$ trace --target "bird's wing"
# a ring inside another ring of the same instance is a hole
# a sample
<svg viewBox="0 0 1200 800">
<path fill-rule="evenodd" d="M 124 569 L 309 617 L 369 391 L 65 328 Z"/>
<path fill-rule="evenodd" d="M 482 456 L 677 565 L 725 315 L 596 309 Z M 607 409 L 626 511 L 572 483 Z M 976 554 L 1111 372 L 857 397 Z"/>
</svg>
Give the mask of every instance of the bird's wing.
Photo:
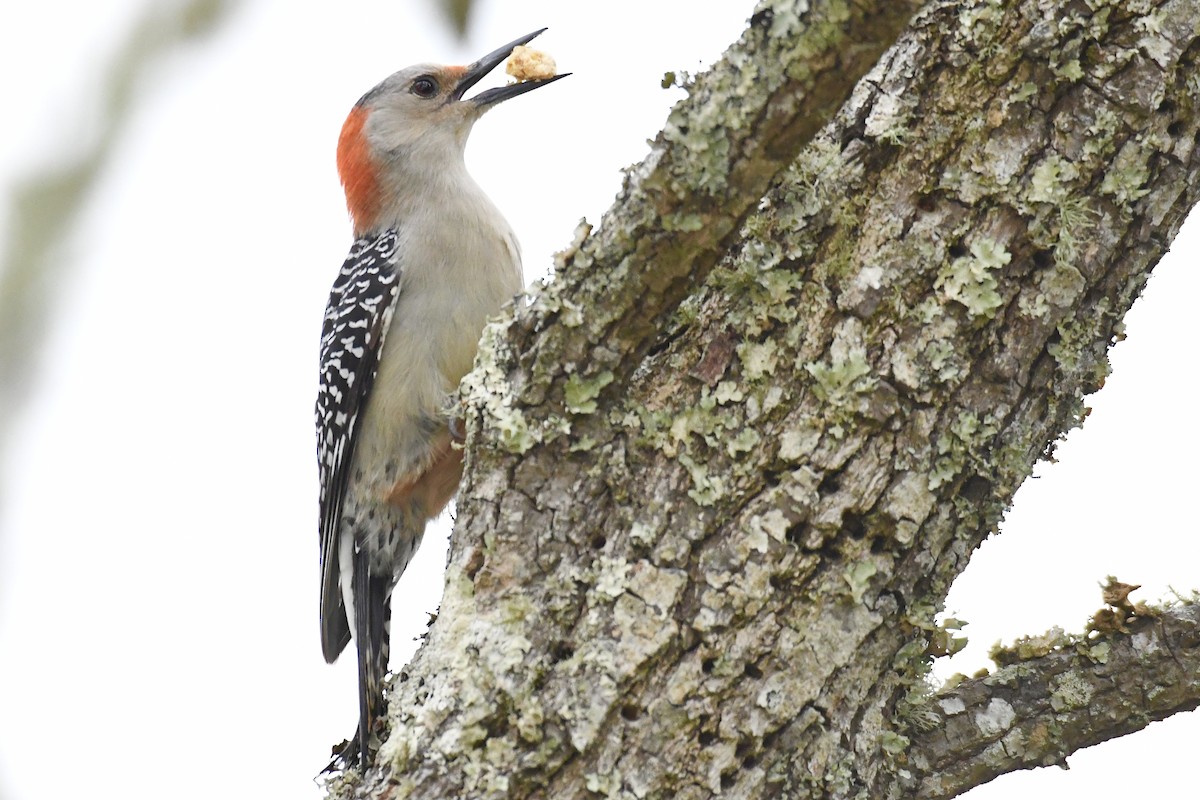
<svg viewBox="0 0 1200 800">
<path fill-rule="evenodd" d="M 356 240 L 333 285 L 324 317 L 320 351 L 320 380 L 316 409 L 320 487 L 321 609 L 321 637 L 324 656 L 328 662 L 334 661 L 350 639 L 349 626 L 338 583 L 339 577 L 337 536 L 352 459 L 358 421 L 366 405 L 400 287 L 401 267 L 398 254 L 399 235 L 393 228 L 384 232 Z"/>
</svg>

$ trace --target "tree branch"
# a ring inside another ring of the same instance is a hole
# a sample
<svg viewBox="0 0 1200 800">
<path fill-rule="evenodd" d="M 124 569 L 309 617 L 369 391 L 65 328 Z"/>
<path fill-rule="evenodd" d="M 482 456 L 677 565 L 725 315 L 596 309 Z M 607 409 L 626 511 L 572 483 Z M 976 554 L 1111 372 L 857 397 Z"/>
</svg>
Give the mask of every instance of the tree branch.
<svg viewBox="0 0 1200 800">
<path fill-rule="evenodd" d="M 623 189 L 596 233 L 574 253 L 548 290 L 523 313 L 509 343 L 525 376 L 520 398 L 531 406 L 540 406 L 555 382 L 559 393 L 567 376 L 617 375 L 609 392 L 616 392 L 661 330 L 666 319 L 728 250 L 733 238 L 772 180 L 832 115 L 921 4 L 920 0 L 776 0 L 759 4 L 745 33 L 711 70 L 697 77 L 686 98 L 674 108 L 645 161 L 630 170 Z M 581 308 L 588 310 L 566 340 L 559 318 Z"/>
<path fill-rule="evenodd" d="M 573 798 L 585 790 L 613 797 L 901 796 L 912 700 L 923 687 L 935 617 L 948 589 L 1040 456 L 1084 416 L 1083 394 L 1100 386 L 1124 314 L 1200 192 L 1198 37 L 1199 0 L 1169 0 L 1135 13 L 1119 5 L 1086 14 L 1078 2 L 931 3 L 763 197 L 773 156 L 766 143 L 721 156 L 717 178 L 703 149 L 684 160 L 678 116 L 594 238 L 563 258 L 563 274 L 528 308 L 486 331 L 478 367 L 463 384 L 469 404 L 468 460 L 440 614 L 425 644 L 392 688 L 389 738 L 361 793 L 378 797 Z M 693 88 L 693 113 L 710 115 L 703 140 L 719 150 L 762 115 L 714 98 L 704 81 Z M 735 50 L 717 70 L 724 75 L 774 74 L 769 49 Z M 791 63 L 789 75 L 830 74 L 819 47 Z M 744 41 L 762 39 L 766 17 L 757 13 Z"/>
<path fill-rule="evenodd" d="M 968 679 L 934 697 L 925 712 L 926 733 L 915 738 L 907 756 L 919 797 L 934 800 L 952 797 L 1010 771 L 1063 763 L 1069 753 L 1142 729 L 1152 722 L 1200 706 L 1200 605 L 1192 604 L 1168 609 L 1158 618 L 1139 618 L 1130 633 L 1084 641 L 1004 667 L 983 678 Z"/>
</svg>

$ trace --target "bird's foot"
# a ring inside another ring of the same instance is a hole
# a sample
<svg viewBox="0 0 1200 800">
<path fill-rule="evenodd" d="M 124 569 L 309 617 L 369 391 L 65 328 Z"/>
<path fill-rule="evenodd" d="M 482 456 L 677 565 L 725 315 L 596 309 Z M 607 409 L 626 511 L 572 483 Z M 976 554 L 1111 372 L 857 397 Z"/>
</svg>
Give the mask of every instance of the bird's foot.
<svg viewBox="0 0 1200 800">
<path fill-rule="evenodd" d="M 357 733 L 356 735 L 335 745 L 331 749 L 331 760 L 321 772 L 322 775 L 329 774 L 343 773 L 358 765 L 360 751 Z"/>
</svg>

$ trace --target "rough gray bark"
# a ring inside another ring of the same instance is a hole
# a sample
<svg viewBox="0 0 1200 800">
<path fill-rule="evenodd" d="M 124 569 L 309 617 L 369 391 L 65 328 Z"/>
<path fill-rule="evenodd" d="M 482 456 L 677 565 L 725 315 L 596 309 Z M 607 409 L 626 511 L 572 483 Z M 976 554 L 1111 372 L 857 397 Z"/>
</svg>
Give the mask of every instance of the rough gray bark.
<svg viewBox="0 0 1200 800">
<path fill-rule="evenodd" d="M 1124 315 L 1198 196 L 1199 0 L 1136 3 L 1024 0 L 931 3 L 900 33 L 912 3 L 778 2 L 761 4 L 743 37 L 679 107 L 597 232 L 561 256 L 559 275 L 524 308 L 486 332 L 478 369 L 463 383 L 471 432 L 441 611 L 424 646 L 393 685 L 390 737 L 362 783 L 337 788 L 370 797 L 949 797 L 1001 773 L 1134 729 L 1131 716 L 1089 715 L 1037 701 L 1063 688 L 1124 680 L 1124 669 L 1161 676 L 1138 635 L 1169 643 L 1184 675 L 1200 672 L 1194 606 L 1089 640 L 1086 649 L 1106 644 L 1107 663 L 1050 653 L 932 699 L 923 680 L 940 636 L 934 618 L 948 589 L 1038 459 L 1086 415 L 1082 396 L 1100 386 Z M 1200 687 L 1194 680 L 1141 712 L 1147 720 L 1196 706 Z M 926 729 L 958 706 L 971 710 L 1004 700 L 1012 716 L 954 712 L 979 724 L 946 725 L 937 740 Z M 997 760 L 990 736 L 1027 736 L 1025 723 L 1044 723 L 1026 753 Z"/>
</svg>

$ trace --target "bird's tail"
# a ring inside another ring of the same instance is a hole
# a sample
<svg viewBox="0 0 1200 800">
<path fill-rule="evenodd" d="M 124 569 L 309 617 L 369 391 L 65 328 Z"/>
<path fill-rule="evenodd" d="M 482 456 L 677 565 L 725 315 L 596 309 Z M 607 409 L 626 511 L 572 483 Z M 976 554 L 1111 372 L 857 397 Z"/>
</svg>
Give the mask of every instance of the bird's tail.
<svg viewBox="0 0 1200 800">
<path fill-rule="evenodd" d="M 357 653 L 358 657 L 360 718 L 359 723 L 359 743 L 360 762 L 364 773 L 376 748 L 373 739 L 376 733 L 376 725 L 385 712 L 383 690 L 390 652 L 390 596 L 393 582 L 390 575 L 382 576 L 372 574 L 365 549 L 355 554 L 353 584 Z"/>
</svg>

